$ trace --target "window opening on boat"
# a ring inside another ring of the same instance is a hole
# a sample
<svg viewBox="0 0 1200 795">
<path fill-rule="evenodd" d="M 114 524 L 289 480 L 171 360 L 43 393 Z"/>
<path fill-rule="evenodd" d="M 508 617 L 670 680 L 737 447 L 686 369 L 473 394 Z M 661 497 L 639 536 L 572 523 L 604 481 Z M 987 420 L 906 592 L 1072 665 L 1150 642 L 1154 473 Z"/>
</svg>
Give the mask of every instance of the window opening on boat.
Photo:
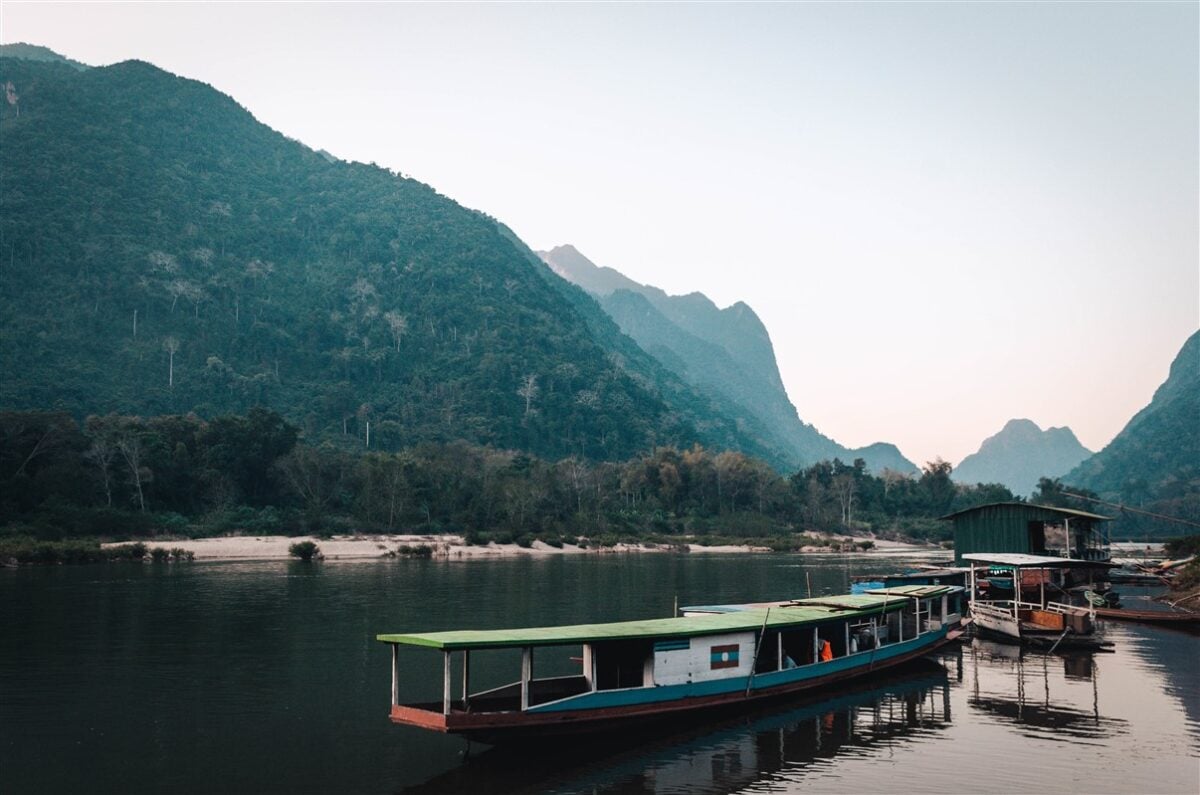
<svg viewBox="0 0 1200 795">
<path fill-rule="evenodd" d="M 908 599 L 901 612 L 902 618 L 902 629 L 901 640 L 916 638 L 920 633 L 920 599 Z"/>
<path fill-rule="evenodd" d="M 821 661 L 827 661 L 834 658 L 846 656 L 848 644 L 847 629 L 847 622 L 841 621 L 834 623 L 818 625 L 817 629 L 819 654 Z"/>
<path fill-rule="evenodd" d="M 783 658 L 781 667 L 785 670 L 812 664 L 816 661 L 814 640 L 815 628 L 804 627 L 780 632 Z"/>
<path fill-rule="evenodd" d="M 881 646 L 892 644 L 902 640 L 901 631 L 902 625 L 901 616 L 901 612 L 893 610 L 887 614 L 882 626 L 879 627 L 879 641 Z"/>
<path fill-rule="evenodd" d="M 873 620 L 869 620 L 851 624 L 849 627 L 850 637 L 850 653 L 853 654 L 865 651 L 869 651 L 875 647 L 874 638 L 874 624 Z"/>
<path fill-rule="evenodd" d="M 757 655 L 754 671 L 758 674 L 776 671 L 781 668 L 780 649 L 781 651 L 780 635 L 778 631 L 769 630 L 764 633 L 759 642 L 759 646 L 756 651 Z"/>
<path fill-rule="evenodd" d="M 924 623 L 922 631 L 927 632 L 933 631 L 940 626 L 941 606 L 941 598 L 929 598 L 923 600 L 924 616 Z"/>
<path fill-rule="evenodd" d="M 610 690 L 653 685 L 653 665 L 654 643 L 646 639 L 630 639 L 609 641 L 594 644 L 592 653 L 594 661 L 596 690 Z"/>
</svg>

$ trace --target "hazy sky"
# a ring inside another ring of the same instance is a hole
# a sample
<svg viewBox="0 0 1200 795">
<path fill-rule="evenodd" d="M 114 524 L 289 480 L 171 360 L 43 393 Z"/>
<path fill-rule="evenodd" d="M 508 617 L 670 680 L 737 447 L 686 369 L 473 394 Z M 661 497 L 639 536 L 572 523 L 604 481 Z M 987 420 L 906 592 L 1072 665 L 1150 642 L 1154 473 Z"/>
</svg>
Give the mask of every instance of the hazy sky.
<svg viewBox="0 0 1200 795">
<path fill-rule="evenodd" d="M 939 455 L 956 463 L 1014 416 L 1072 428 L 1088 448 L 1101 449 L 1150 398 L 1186 337 L 1200 325 L 1200 123 L 1200 16 L 1197 3 L 504 5 L 5 3 L 0 8 L 3 41 L 32 41 L 96 66 L 136 57 L 215 86 L 281 132 L 336 155 L 394 168 L 507 223 L 535 249 L 571 242 L 594 261 L 675 293 L 701 290 L 722 306 L 741 299 L 756 309 L 771 333 L 785 384 L 802 417 L 845 445 L 890 440 L 918 464 Z"/>
</svg>

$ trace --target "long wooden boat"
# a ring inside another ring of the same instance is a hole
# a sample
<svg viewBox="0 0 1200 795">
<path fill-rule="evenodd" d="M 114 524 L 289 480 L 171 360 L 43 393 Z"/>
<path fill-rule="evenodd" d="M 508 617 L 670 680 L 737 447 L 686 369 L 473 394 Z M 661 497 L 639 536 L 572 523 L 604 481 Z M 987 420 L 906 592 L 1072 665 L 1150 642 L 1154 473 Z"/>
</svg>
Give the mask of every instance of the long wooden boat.
<svg viewBox="0 0 1200 795">
<path fill-rule="evenodd" d="M 951 586 L 905 586 L 858 594 L 768 603 L 685 608 L 682 617 L 569 626 L 378 635 L 376 639 L 392 646 L 392 691 L 390 717 L 393 722 L 493 742 L 549 734 L 618 729 L 642 721 L 720 707 L 729 707 L 825 686 L 914 660 L 958 638 L 963 632 L 959 588 Z M 437 702 L 401 703 L 400 646 L 424 647 L 442 652 L 442 699 Z M 520 678 L 500 687 L 470 692 L 470 652 L 491 649 L 520 649 Z M 578 675 L 537 678 L 534 674 L 534 650 L 549 647 L 578 649 L 582 670 Z M 455 688 L 453 654 L 461 654 L 459 685 Z"/>
<path fill-rule="evenodd" d="M 1165 610 L 1134 610 L 1122 608 L 1103 608 L 1097 607 L 1094 611 L 1096 616 L 1107 619 L 1123 620 L 1142 623 L 1169 624 L 1177 626 L 1200 626 L 1200 613 L 1182 611 L 1178 612 Z"/>
</svg>

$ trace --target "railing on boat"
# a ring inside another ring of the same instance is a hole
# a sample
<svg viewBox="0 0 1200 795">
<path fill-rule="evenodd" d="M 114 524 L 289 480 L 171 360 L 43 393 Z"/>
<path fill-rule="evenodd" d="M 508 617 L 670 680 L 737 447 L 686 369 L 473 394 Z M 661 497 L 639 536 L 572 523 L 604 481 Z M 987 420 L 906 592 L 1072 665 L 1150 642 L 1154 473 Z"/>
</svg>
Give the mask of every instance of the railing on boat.
<svg viewBox="0 0 1200 795">
<path fill-rule="evenodd" d="M 1082 607 L 1059 602 L 1048 601 L 1044 604 L 1014 600 L 982 600 L 976 599 L 972 606 L 973 611 L 982 608 L 990 608 L 1012 614 L 1016 611 L 1022 610 L 1042 610 L 1069 615 L 1086 614 L 1092 612 L 1089 608 Z"/>
</svg>

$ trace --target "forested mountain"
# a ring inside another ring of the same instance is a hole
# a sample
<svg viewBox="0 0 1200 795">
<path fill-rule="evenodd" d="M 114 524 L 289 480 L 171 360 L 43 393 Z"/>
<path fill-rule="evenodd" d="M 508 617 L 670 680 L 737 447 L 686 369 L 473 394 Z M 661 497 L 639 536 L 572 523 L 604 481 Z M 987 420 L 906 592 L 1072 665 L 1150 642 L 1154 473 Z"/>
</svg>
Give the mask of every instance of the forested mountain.
<svg viewBox="0 0 1200 795">
<path fill-rule="evenodd" d="M 736 417 L 759 437 L 763 434 L 776 446 L 787 451 L 789 465 L 795 466 L 836 458 L 849 462 L 862 457 L 871 471 L 880 472 L 885 468 L 913 474 L 919 470 L 892 445 L 881 443 L 858 449 L 847 449 L 800 419 L 784 388 L 768 332 L 753 310 L 741 301 L 722 310 L 700 292 L 674 297 L 658 288 L 637 283 L 612 268 L 597 266 L 572 246 L 564 245 L 537 254 L 558 274 L 590 292 L 624 332 L 681 378 L 705 392 L 728 414 Z"/>
<path fill-rule="evenodd" d="M 1162 513 L 1200 522 L 1200 331 L 1189 337 L 1171 365 L 1168 378 L 1155 393 L 1149 405 L 1136 414 L 1119 434 L 1102 450 L 1082 463 L 1063 478 L 1064 482 L 1093 490 L 1101 495 L 1132 505 L 1153 505 Z"/>
<path fill-rule="evenodd" d="M 967 456 L 953 471 L 953 478 L 959 483 L 1002 483 L 1015 494 L 1027 496 L 1034 491 L 1040 477 L 1058 478 L 1070 471 L 1093 453 L 1084 447 L 1068 427 L 1042 429 L 1029 419 L 1012 419 L 996 434 L 984 440 L 977 452 Z"/>
<path fill-rule="evenodd" d="M 207 417 L 269 405 L 299 424 L 307 438 L 334 438 L 382 449 L 459 439 L 556 457 L 624 458 L 657 445 L 733 447 L 780 462 L 780 457 L 621 335 L 588 296 L 553 277 L 493 219 L 454 203 L 423 184 L 375 166 L 333 160 L 271 130 L 215 89 L 137 61 L 81 70 L 63 61 L 0 58 L 0 83 L 12 84 L 0 109 L 5 164 L 0 175 L 0 407 L 156 415 L 194 412 Z"/>
<path fill-rule="evenodd" d="M 43 46 L 20 42 L 8 44 L 0 44 L 0 57 L 10 57 L 36 61 L 53 62 L 66 64 L 80 70 L 90 68 L 85 64 L 67 58 Z"/>
</svg>

